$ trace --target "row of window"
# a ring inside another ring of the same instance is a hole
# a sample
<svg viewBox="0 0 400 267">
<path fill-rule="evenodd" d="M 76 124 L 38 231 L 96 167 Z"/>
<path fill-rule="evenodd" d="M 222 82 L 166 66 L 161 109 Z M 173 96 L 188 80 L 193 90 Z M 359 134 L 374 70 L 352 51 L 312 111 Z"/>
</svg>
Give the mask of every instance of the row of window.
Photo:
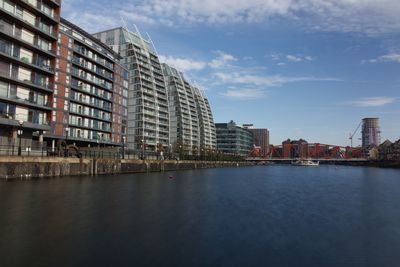
<svg viewBox="0 0 400 267">
<path fill-rule="evenodd" d="M 91 128 L 96 130 L 111 131 L 111 123 L 105 122 L 100 121 L 82 117 L 77 116 L 73 115 L 69 115 L 69 123 L 76 126 Z"/>
<path fill-rule="evenodd" d="M 74 51 L 76 51 L 97 62 L 104 66 L 105 66 L 110 69 L 113 69 L 113 63 L 100 56 L 96 53 L 86 47 L 79 44 L 75 42 L 74 47 Z"/>
<path fill-rule="evenodd" d="M 40 17 L 37 17 L 33 14 L 20 6 L 15 4 L 12 2 L 8 0 L 0 0 L 0 8 L 1 8 L 10 13 L 18 17 L 27 23 L 38 28 L 46 33 L 54 36 L 53 26 L 43 21 L 42 21 Z"/>
<path fill-rule="evenodd" d="M 0 30 L 21 40 L 45 51 L 51 51 L 52 47 L 52 43 L 45 39 L 41 37 L 22 27 L 16 25 L 6 20 L 1 18 L 0 21 Z"/>
<path fill-rule="evenodd" d="M 77 100 L 77 101 L 105 109 L 112 110 L 112 106 L 111 102 L 106 101 L 98 99 L 99 98 L 92 97 L 79 92 L 71 91 L 71 96 L 70 94 L 71 99 Z"/>
<path fill-rule="evenodd" d="M 72 127 L 71 128 L 69 132 L 69 137 L 80 138 L 93 140 L 110 141 L 111 141 L 111 134 L 107 133 L 102 133 L 95 131 L 85 129 L 81 129 Z"/>
<path fill-rule="evenodd" d="M 0 72 L 1 74 L 11 78 L 14 79 L 35 85 L 47 88 L 51 88 L 51 84 L 49 82 L 49 77 L 45 75 L 37 73 L 29 69 L 13 64 L 7 63 L 9 62 L 0 61 Z"/>
<path fill-rule="evenodd" d="M 47 102 L 48 98 L 48 95 L 38 92 L 34 90 L 11 84 L 1 81 L 0 82 L 0 96 L 21 101 L 25 101 L 29 103 L 30 103 L 44 106 L 49 104 Z"/>
<path fill-rule="evenodd" d="M 101 89 L 93 85 L 76 80 L 78 79 L 72 78 L 71 83 L 72 85 L 77 87 L 81 90 L 85 91 L 96 96 L 98 96 L 107 99 L 111 101 L 112 99 L 112 93 L 103 89 Z"/>
<path fill-rule="evenodd" d="M 100 110 L 99 110 L 95 108 L 86 107 L 82 105 L 74 103 L 70 103 L 70 111 L 84 115 L 90 116 L 101 119 L 106 120 L 111 120 L 111 113 Z"/>
<path fill-rule="evenodd" d="M 51 17 L 55 18 L 55 16 L 54 9 L 48 6 L 44 1 L 38 0 L 24 0 L 27 2 L 31 5 L 37 8 L 43 12 L 45 14 Z"/>
<path fill-rule="evenodd" d="M 0 39 L 0 52 L 4 53 L 8 55 L 16 58 L 24 62 L 25 63 L 32 64 L 44 69 L 48 70 L 52 70 L 52 66 L 50 64 L 50 59 L 43 56 L 39 54 L 35 53 L 30 50 L 12 43 L 1 38 Z"/>
<path fill-rule="evenodd" d="M 112 83 L 109 82 L 102 78 L 97 77 L 97 76 L 85 71 L 85 70 L 79 68 L 73 67 L 72 68 L 72 74 L 73 74 L 80 77 L 80 78 L 84 79 L 101 86 L 106 88 L 110 90 L 112 90 Z"/>
<path fill-rule="evenodd" d="M 94 72 L 100 75 L 102 75 L 111 79 L 113 79 L 113 73 L 105 70 L 107 69 L 97 66 L 99 65 L 94 64 L 90 61 L 86 60 L 83 58 L 78 57 L 74 55 L 73 61 L 82 66 L 93 71 Z"/>
<path fill-rule="evenodd" d="M 48 123 L 47 114 L 44 112 L 12 104 L 7 103 L 2 101 L 0 101 L 0 117 L 10 119 L 17 120 L 21 120 L 25 122 L 28 122 L 36 124 L 48 125 Z"/>
</svg>

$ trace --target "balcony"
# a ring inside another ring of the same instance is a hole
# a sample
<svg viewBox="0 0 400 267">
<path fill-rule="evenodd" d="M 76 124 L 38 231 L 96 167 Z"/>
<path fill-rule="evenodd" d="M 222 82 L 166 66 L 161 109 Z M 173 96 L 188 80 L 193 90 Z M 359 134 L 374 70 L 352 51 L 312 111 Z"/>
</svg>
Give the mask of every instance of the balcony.
<svg viewBox="0 0 400 267">
<path fill-rule="evenodd" d="M 2 25 L 0 21 L 0 34 L 2 34 L 9 39 L 15 40 L 18 41 L 18 44 L 33 50 L 36 52 L 44 53 L 49 56 L 54 57 L 56 56 L 56 50 L 54 49 L 46 49 L 42 47 L 38 44 L 38 40 L 39 39 L 35 38 L 35 42 L 32 44 L 22 39 L 20 35 L 14 33 L 13 28 L 12 26 L 3 24 Z"/>
<path fill-rule="evenodd" d="M 107 106 L 108 105 L 102 104 L 104 105 L 96 105 L 93 103 L 88 103 L 78 99 L 77 97 L 72 97 L 71 95 L 70 100 L 86 106 L 88 106 L 93 108 L 105 110 L 105 111 L 110 112 L 112 111 L 112 108 Z"/>
<path fill-rule="evenodd" d="M 19 127 L 19 122 L 18 124 L 19 119 L 24 121 L 24 128 L 34 129 L 39 130 L 43 130 L 47 131 L 50 130 L 50 121 L 44 121 L 38 117 L 36 116 L 22 116 L 19 114 L 15 114 L 11 113 L 1 112 L 0 115 L 0 124 L 5 125 L 9 125 L 17 127 Z"/>
<path fill-rule="evenodd" d="M 34 57 L 33 58 L 32 60 L 27 59 L 29 58 L 24 57 L 20 58 L 13 55 L 12 56 L 11 50 L 4 47 L 0 47 L 0 55 L 6 57 L 11 61 L 12 61 L 18 64 L 18 65 L 22 65 L 29 68 L 34 68 L 37 70 L 42 71 L 48 74 L 54 74 L 53 66 L 49 64 L 43 64 L 45 63 L 40 64 L 38 59 Z"/>
<path fill-rule="evenodd" d="M 94 70 L 90 68 L 89 68 L 87 63 L 83 62 L 79 59 L 78 58 L 74 58 L 72 61 L 74 64 L 79 66 L 85 70 L 86 70 L 96 75 L 98 75 L 106 79 L 107 79 L 112 82 L 114 81 L 113 76 L 112 78 L 112 73 L 109 73 L 109 75 L 106 75 L 107 72 L 105 70 L 103 74 L 103 72 L 98 70 Z"/>
<path fill-rule="evenodd" d="M 5 101 L 9 101 L 14 103 L 14 104 L 26 106 L 35 108 L 45 110 L 51 111 L 52 109 L 51 103 L 48 100 L 47 102 L 41 101 L 35 101 L 32 99 L 24 99 L 20 98 L 17 96 L 6 97 L 4 96 L 0 96 L 0 100 Z"/>
<path fill-rule="evenodd" d="M 113 91 L 112 85 L 111 88 L 107 87 L 105 83 L 98 83 L 91 80 L 87 79 L 87 75 L 85 74 L 80 74 L 76 71 L 73 68 L 71 73 L 72 75 L 72 76 L 77 78 L 85 82 L 86 83 L 90 83 L 95 86 L 101 87 L 101 88 L 111 92 Z"/>
<path fill-rule="evenodd" d="M 91 61 L 91 62 L 99 64 L 104 67 L 114 72 L 113 65 L 111 64 L 107 61 L 103 59 L 97 58 L 99 59 L 95 59 L 87 55 L 87 51 L 91 49 L 85 48 L 84 46 L 75 43 L 73 50 L 80 55 Z M 93 52 L 93 54 L 100 54 L 100 52 Z"/>
<path fill-rule="evenodd" d="M 38 31 L 43 35 L 44 33 L 45 37 L 50 37 L 53 41 L 57 41 L 57 35 L 55 30 L 47 29 L 46 30 L 40 22 L 40 18 L 35 18 L 37 19 L 33 22 L 25 19 L 19 15 L 10 12 L 1 7 L 0 6 L 0 11 L 4 12 L 11 20 L 22 22 L 25 28 L 32 31 Z"/>
<path fill-rule="evenodd" d="M 8 69 L 0 69 L 0 77 L 7 79 L 7 80 L 16 82 L 24 86 L 32 87 L 35 88 L 40 89 L 47 92 L 53 92 L 54 84 L 52 83 L 48 83 L 44 82 L 40 79 L 34 77 L 28 78 L 22 76 L 15 71 L 10 72 Z"/>
<path fill-rule="evenodd" d="M 59 15 L 57 15 L 53 10 L 53 14 L 50 14 L 42 10 L 42 6 L 40 1 L 37 1 L 36 5 L 34 5 L 27 0 L 21 0 L 21 4 L 25 7 L 31 11 L 38 12 L 40 12 L 40 14 L 44 15 L 49 18 L 54 22 L 58 23 L 60 19 Z"/>
</svg>

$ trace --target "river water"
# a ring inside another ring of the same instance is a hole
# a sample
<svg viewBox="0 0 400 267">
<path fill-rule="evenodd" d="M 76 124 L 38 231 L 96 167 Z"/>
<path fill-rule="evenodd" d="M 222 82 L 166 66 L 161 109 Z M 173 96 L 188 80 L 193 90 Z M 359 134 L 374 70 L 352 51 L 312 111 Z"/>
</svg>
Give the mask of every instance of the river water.
<svg viewBox="0 0 400 267">
<path fill-rule="evenodd" d="M 0 182 L 0 267 L 14 266 L 305 266 L 309 267 L 344 266 L 400 266 L 400 170 L 341 166 L 300 167 L 275 165 L 254 167 L 213 169 L 159 173 L 88 177 L 72 177 L 26 181 Z"/>
</svg>

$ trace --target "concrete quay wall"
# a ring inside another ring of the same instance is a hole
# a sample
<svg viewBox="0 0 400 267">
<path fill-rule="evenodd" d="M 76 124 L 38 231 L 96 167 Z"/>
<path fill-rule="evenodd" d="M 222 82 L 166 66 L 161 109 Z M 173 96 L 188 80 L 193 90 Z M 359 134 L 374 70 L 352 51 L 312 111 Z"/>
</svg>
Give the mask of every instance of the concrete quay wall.
<svg viewBox="0 0 400 267">
<path fill-rule="evenodd" d="M 125 173 L 135 173 L 156 172 L 182 170 L 212 168 L 249 166 L 255 164 L 248 162 L 225 162 L 203 161 L 154 161 L 132 160 L 100 159 L 84 159 L 56 157 L 52 158 L 46 157 L 0 157 L 0 180 L 17 179 L 29 179 L 47 177 L 56 177 L 82 175 L 120 174 Z"/>
</svg>

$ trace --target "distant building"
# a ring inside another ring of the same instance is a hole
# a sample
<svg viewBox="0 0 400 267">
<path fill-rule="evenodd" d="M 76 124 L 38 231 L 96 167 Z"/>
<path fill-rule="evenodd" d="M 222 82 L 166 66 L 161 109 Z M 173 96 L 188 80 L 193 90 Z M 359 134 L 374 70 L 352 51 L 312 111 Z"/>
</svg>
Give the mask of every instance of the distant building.
<svg viewBox="0 0 400 267">
<path fill-rule="evenodd" d="M 247 129 L 253 134 L 253 143 L 256 147 L 260 147 L 260 153 L 262 157 L 268 157 L 269 149 L 269 133 L 268 129 L 252 128 Z"/>
<path fill-rule="evenodd" d="M 237 125 L 233 120 L 228 123 L 215 123 L 216 128 L 217 138 L 217 148 L 224 153 L 232 155 L 248 156 L 253 147 L 253 136 L 252 132 L 245 128 Z"/>
<path fill-rule="evenodd" d="M 372 145 L 377 146 L 381 145 L 380 144 L 380 133 L 379 118 L 364 118 L 362 121 L 362 147 L 365 149 L 369 149 Z"/>
<path fill-rule="evenodd" d="M 387 140 L 382 143 L 378 148 L 379 154 L 379 159 L 382 160 L 396 161 L 400 161 L 400 139 L 392 143 L 391 141 Z"/>
<path fill-rule="evenodd" d="M 282 142 L 282 148 L 283 158 L 307 158 L 309 153 L 309 146 L 307 141 L 303 139 L 296 140 L 292 140 L 288 139 L 286 141 Z"/>
</svg>

